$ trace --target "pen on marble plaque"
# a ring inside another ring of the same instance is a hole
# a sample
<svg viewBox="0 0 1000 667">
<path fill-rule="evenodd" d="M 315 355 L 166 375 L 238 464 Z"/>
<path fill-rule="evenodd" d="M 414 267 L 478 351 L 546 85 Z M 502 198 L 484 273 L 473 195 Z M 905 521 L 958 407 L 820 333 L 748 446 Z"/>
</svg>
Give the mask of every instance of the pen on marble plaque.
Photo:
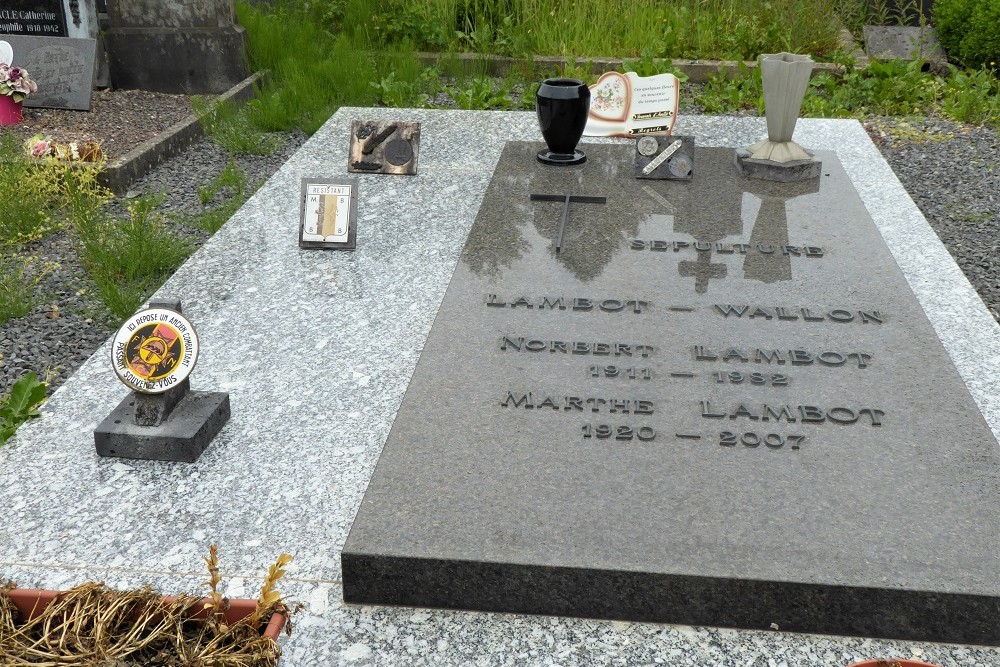
<svg viewBox="0 0 1000 667">
<path fill-rule="evenodd" d="M 657 156 L 644 167 L 642 171 L 642 175 L 648 175 L 651 173 L 662 164 L 678 150 L 683 144 L 682 140 L 676 140 L 671 144 L 661 153 Z"/>
</svg>

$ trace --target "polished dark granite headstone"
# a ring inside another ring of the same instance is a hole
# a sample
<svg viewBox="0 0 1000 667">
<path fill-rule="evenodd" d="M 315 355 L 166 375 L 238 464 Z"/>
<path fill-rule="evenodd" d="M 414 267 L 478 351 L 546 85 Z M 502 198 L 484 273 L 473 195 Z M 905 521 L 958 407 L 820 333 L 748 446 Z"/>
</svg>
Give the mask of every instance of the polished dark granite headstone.
<svg viewBox="0 0 1000 667">
<path fill-rule="evenodd" d="M 549 168 L 534 160 L 540 144 L 515 142 L 506 145 L 341 556 L 346 602 L 461 608 L 757 628 L 1000 644 L 1000 449 L 833 152 L 821 154 L 823 176 L 792 185 L 739 177 L 730 149 L 698 149 L 693 182 L 636 181 L 630 145 L 590 145 L 585 166 Z M 556 253 L 564 201 L 532 201 L 530 195 L 607 196 L 607 203 L 571 203 Z"/>
</svg>

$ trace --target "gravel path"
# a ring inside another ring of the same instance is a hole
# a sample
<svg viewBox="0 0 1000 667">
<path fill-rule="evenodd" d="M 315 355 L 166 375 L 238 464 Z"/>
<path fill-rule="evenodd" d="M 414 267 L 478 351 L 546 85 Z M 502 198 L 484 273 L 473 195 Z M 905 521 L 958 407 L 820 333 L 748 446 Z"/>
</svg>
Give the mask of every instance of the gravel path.
<svg viewBox="0 0 1000 667">
<path fill-rule="evenodd" d="M 1000 140 L 994 129 L 962 126 L 939 118 L 916 121 L 873 117 L 865 123 L 871 137 L 996 318 L 1000 321 L 1000 264 L 996 260 L 1000 222 L 997 194 L 1000 190 Z M 50 378 L 50 391 L 60 385 L 117 327 L 106 319 L 88 296 L 89 287 L 66 234 L 60 233 L 30 250 L 36 257 L 60 265 L 41 285 L 42 299 L 29 315 L 0 325 L 0 396 L 8 390 L 11 383 L 29 370 Z M 205 139 L 181 155 L 165 163 L 132 187 L 137 192 L 169 191 L 168 210 L 176 212 L 196 212 L 200 206 L 196 190 L 224 168 L 229 161 L 226 153 Z M 265 181 L 306 139 L 300 134 L 283 135 L 283 148 L 270 157 L 244 156 L 237 160 L 251 183 Z"/>
</svg>

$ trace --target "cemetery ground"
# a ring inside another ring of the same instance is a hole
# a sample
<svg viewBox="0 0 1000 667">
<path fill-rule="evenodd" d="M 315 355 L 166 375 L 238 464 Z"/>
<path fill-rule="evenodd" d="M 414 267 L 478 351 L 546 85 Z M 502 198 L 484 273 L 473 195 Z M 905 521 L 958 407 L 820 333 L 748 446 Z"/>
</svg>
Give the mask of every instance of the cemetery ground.
<svg viewBox="0 0 1000 667">
<path fill-rule="evenodd" d="M 182 467 L 154 462 L 106 460 L 84 455 L 93 445 L 93 425 L 125 392 L 109 375 L 104 354 L 90 359 L 4 453 L 9 528 L 33 523 L 39 535 L 16 535 L 6 546 L 10 577 L 22 584 L 61 588 L 87 577 L 125 588 L 148 582 L 161 590 L 196 589 L 204 578 L 199 560 L 208 539 L 220 543 L 223 574 L 238 579 L 226 592 L 238 597 L 257 588 L 257 567 L 281 551 L 294 552 L 296 571 L 281 592 L 308 605 L 281 657 L 289 665 L 359 664 L 634 665 L 801 665 L 828 667 L 871 656 L 923 656 L 928 662 L 959 667 L 994 665 L 996 649 L 720 629 L 341 604 L 338 553 L 413 368 L 478 203 L 456 177 L 484 188 L 504 138 L 535 140 L 537 126 L 531 113 L 437 112 L 384 109 L 384 118 L 422 122 L 421 175 L 417 178 L 376 177 L 402 196 L 400 215 L 379 215 L 379 207 L 395 207 L 391 193 L 368 188 L 364 240 L 355 253 L 301 252 L 287 221 L 296 219 L 296 201 L 282 196 L 321 164 L 343 173 L 351 116 L 382 116 L 381 109 L 343 110 L 171 280 L 164 292 L 181 294 L 206 341 L 204 362 L 198 368 L 197 387 L 229 391 L 234 398 L 234 420 L 197 464 Z M 860 126 L 847 121 L 802 121 L 800 137 L 814 147 L 832 151 L 845 140 L 844 160 L 861 151 L 868 159 L 852 171 L 868 206 L 884 219 L 899 209 L 920 225 L 895 225 L 893 241 L 913 230 L 916 249 L 926 244 L 940 261 L 947 256 L 898 186 Z M 754 141 L 764 124 L 757 119 L 699 117 L 689 113 L 677 126 L 697 133 L 702 146 L 736 126 L 740 134 L 725 134 L 737 146 Z M 450 162 L 453 147 L 470 156 L 485 135 L 490 151 L 459 166 Z M 938 283 L 949 288 L 963 278 L 952 265 Z M 976 298 L 965 285 L 959 304 Z M 492 134 L 497 126 L 513 127 L 516 133 Z M 253 329 L 234 327 L 246 317 Z M 14 497 L 24 487 L 38 491 Z"/>
</svg>

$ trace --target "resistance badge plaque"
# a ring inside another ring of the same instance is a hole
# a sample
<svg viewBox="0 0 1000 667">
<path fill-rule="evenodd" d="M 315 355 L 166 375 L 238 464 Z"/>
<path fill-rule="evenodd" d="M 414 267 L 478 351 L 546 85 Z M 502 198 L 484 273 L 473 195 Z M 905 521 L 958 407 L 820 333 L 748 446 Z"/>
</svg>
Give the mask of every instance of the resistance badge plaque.
<svg viewBox="0 0 1000 667">
<path fill-rule="evenodd" d="M 358 183 L 356 179 L 318 179 L 302 178 L 300 202 L 299 246 L 303 248 L 329 248 L 354 249 L 356 244 L 356 230 Z"/>
<path fill-rule="evenodd" d="M 118 378 L 131 389 L 141 393 L 154 394 L 166 392 L 187 378 L 196 363 L 198 355 L 198 337 L 192 324 L 181 314 L 173 310 L 158 308 L 151 308 L 137 313 L 129 318 L 118 331 L 113 341 L 112 356 L 113 367 Z"/>
</svg>

